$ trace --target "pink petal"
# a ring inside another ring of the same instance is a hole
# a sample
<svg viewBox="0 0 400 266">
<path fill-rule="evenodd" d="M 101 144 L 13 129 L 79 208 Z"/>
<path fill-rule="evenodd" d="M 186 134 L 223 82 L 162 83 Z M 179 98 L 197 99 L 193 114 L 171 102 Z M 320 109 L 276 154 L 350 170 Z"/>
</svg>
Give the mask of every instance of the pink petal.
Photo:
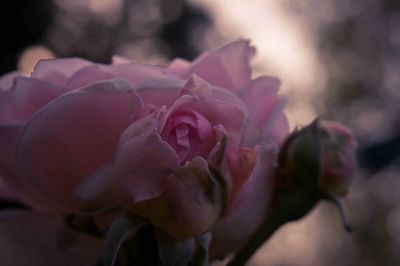
<svg viewBox="0 0 400 266">
<path fill-rule="evenodd" d="M 167 72 L 166 70 L 160 67 L 156 66 L 141 64 L 133 62 L 127 64 L 107 65 L 95 64 L 82 69 L 72 76 L 67 85 L 74 88 L 78 88 L 100 80 L 108 79 L 112 77 L 117 78 L 123 78 L 129 81 L 133 85 L 139 85 L 148 80 L 153 79 L 166 80 L 170 80 L 171 76 Z"/>
<path fill-rule="evenodd" d="M 6 194 L 8 198 L 25 203 L 31 206 L 35 207 L 43 205 L 43 202 L 49 202 L 49 198 L 44 198 L 37 190 L 36 188 L 29 183 L 25 182 L 24 178 L 20 174 L 16 161 L 16 149 L 18 141 L 24 126 L 24 124 L 7 125 L 7 126 L 0 125 L 0 175 L 4 184 L 3 191 L 3 195 Z"/>
<path fill-rule="evenodd" d="M 283 144 L 284 141 L 287 137 L 289 133 L 289 124 L 286 115 L 282 112 L 276 116 L 269 124 L 269 126 L 265 127 L 264 128 L 264 134 L 277 143 L 279 147 Z"/>
<path fill-rule="evenodd" d="M 67 91 L 67 89 L 59 85 L 45 81 L 42 81 L 37 79 L 22 77 L 17 77 L 14 81 L 14 85 L 12 89 L 7 91 L 0 91 L 0 124 L 14 123 L 18 121 L 27 121 L 33 114 L 58 96 Z"/>
<path fill-rule="evenodd" d="M 132 119 L 134 114 L 140 110 L 140 102 L 123 80 L 111 80 L 94 84 L 79 91 L 63 95 L 36 114 L 26 127 L 20 139 L 18 148 L 17 161 L 26 182 L 40 190 L 61 205 L 61 209 L 71 210 L 78 208 L 80 204 L 72 199 L 73 192 L 78 184 L 83 180 L 94 173 L 97 169 L 110 162 L 114 156 L 120 135 Z"/>
<path fill-rule="evenodd" d="M 243 201 L 239 208 L 235 210 L 224 220 L 215 227 L 212 232 L 213 237 L 210 249 L 210 257 L 215 258 L 222 257 L 228 254 L 236 252 L 246 244 L 250 238 L 256 234 L 267 218 L 271 210 L 271 202 L 273 194 L 274 185 L 273 170 L 275 161 L 278 153 L 271 151 L 261 153 L 260 162 L 250 178 L 251 182 L 246 184 L 243 189 L 246 190 L 247 196 L 239 195 Z"/>
<path fill-rule="evenodd" d="M 238 196 L 243 189 L 244 185 L 248 182 L 252 182 L 250 178 L 254 177 L 252 174 L 258 163 L 260 151 L 260 147 L 256 146 L 253 148 L 241 147 L 234 149 L 228 146 L 226 155 L 228 160 L 228 162 L 232 177 L 232 197 L 234 200 L 231 208 L 234 209 L 241 204 L 241 200 Z"/>
<path fill-rule="evenodd" d="M 39 61 L 36 65 L 34 70 L 32 74 L 32 77 L 45 80 L 51 82 L 65 85 L 71 76 L 81 69 L 88 66 L 94 64 L 91 62 L 83 59 L 77 58 L 62 58 L 60 59 L 43 59 Z"/>
<path fill-rule="evenodd" d="M 178 98 L 181 92 L 184 85 L 183 81 L 172 79 L 167 79 L 161 80 L 157 79 L 155 80 L 151 80 L 145 81 L 142 85 L 138 86 L 137 91 L 143 101 L 145 106 L 150 104 L 157 107 L 166 106 L 167 108 L 171 107 Z"/>
<path fill-rule="evenodd" d="M 277 95 L 280 84 L 280 80 L 270 77 L 261 77 L 252 81 L 249 86 L 243 89 L 239 94 L 242 99 L 248 107 L 250 117 L 261 129 L 264 125 L 273 114 L 282 101 L 282 99 Z"/>
<path fill-rule="evenodd" d="M 165 191 L 160 197 L 135 205 L 134 209 L 139 215 L 144 216 L 157 226 L 162 229 L 173 238 L 182 240 L 197 236 L 207 231 L 219 220 L 224 204 L 223 192 L 220 184 L 209 171 L 208 164 L 202 157 L 196 157 L 190 162 L 176 170 L 168 179 L 165 186 Z"/>
<path fill-rule="evenodd" d="M 184 77 L 184 75 L 187 71 L 191 65 L 192 64 L 188 61 L 184 59 L 180 58 L 176 58 L 168 65 L 167 69 L 173 73 L 181 77 Z"/>
<path fill-rule="evenodd" d="M 0 125 L 0 172 L 3 177 L 14 176 L 18 174 L 18 170 L 15 159 L 16 153 L 17 142 L 20 135 L 23 129 L 24 124 L 15 124 L 13 125 Z"/>
<path fill-rule="evenodd" d="M 67 85 L 72 88 L 79 88 L 85 86 L 87 86 L 95 82 L 104 81 L 110 79 L 114 77 L 111 73 L 108 73 L 108 66 L 103 65 L 99 64 L 94 64 L 83 68 L 78 71 L 73 75 L 71 77 L 67 82 Z"/>
<path fill-rule="evenodd" d="M 6 74 L 0 77 L 0 92 L 2 91 L 6 91 L 11 89 L 12 88 L 14 83 L 14 79 L 17 77 L 21 77 L 22 76 L 19 72 L 15 71 Z"/>
<path fill-rule="evenodd" d="M 176 153 L 172 147 L 162 139 L 158 133 L 159 122 L 158 113 L 153 113 L 131 124 L 123 134 L 120 141 L 119 146 L 114 163 L 114 184 L 115 194 L 129 205 L 157 197 L 164 191 L 165 183 L 168 177 L 175 169 L 179 167 L 179 160 Z"/>
<path fill-rule="evenodd" d="M 215 134 L 218 139 L 207 160 L 212 168 L 213 167 L 223 178 L 227 189 L 228 196 L 227 207 L 225 211 L 225 215 L 228 215 L 231 211 L 239 206 L 242 199 L 238 197 L 242 190 L 246 183 L 251 183 L 252 174 L 258 162 L 260 150 L 259 146 L 252 148 L 239 147 L 233 146 L 221 125 L 214 128 Z"/>
<path fill-rule="evenodd" d="M 191 95 L 197 99 L 196 101 L 188 102 L 186 107 L 202 115 L 213 125 L 222 125 L 228 133 L 230 140 L 233 143 L 239 144 L 241 139 L 242 132 L 247 116 L 247 111 L 242 101 L 235 95 L 225 90 L 211 86 L 203 80 L 195 76 L 193 76 L 188 82 L 183 90 L 183 93 Z M 184 108 L 183 104 L 181 108 Z"/>
<path fill-rule="evenodd" d="M 101 255 L 103 244 L 100 239 L 94 238 L 70 229 L 64 229 L 74 241 L 71 246 L 63 248 L 59 247 L 58 242 L 58 236 L 60 229 L 63 225 L 62 217 L 34 213 L 27 211 L 2 211 L 0 214 L 0 260 L 2 265 L 34 266 L 45 265 L 69 266 L 72 265 L 94 265 L 101 260 Z"/>
<path fill-rule="evenodd" d="M 132 63 L 132 60 L 129 59 L 121 56 L 115 55 L 113 56 L 112 57 L 112 65 L 127 64 Z"/>
<path fill-rule="evenodd" d="M 224 46 L 209 53 L 193 62 L 191 67 L 184 73 L 183 77 L 188 78 L 193 74 L 196 74 L 210 83 L 217 86 L 233 91 L 237 91 L 248 83 L 251 77 L 251 69 L 249 63 L 250 59 L 255 52 L 254 48 L 249 46 L 249 42 L 245 40 L 240 40 Z"/>
<path fill-rule="evenodd" d="M 278 79 L 270 77 L 261 77 L 252 81 L 248 86 L 238 93 L 248 107 L 251 123 L 258 127 L 252 131 L 259 130 L 260 132 L 260 137 L 267 141 L 274 142 L 279 146 L 287 136 L 289 129 L 287 118 L 283 111 L 287 103 L 287 99 L 278 95 L 278 89 L 280 85 L 280 81 Z M 246 132 L 252 135 L 256 135 L 256 132 Z"/>
</svg>

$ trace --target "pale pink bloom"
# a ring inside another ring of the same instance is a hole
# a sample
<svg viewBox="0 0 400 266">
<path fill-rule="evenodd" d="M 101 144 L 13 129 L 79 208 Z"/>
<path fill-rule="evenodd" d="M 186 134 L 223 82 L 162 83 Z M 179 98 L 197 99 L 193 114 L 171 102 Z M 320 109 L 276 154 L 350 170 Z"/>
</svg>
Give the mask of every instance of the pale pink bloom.
<svg viewBox="0 0 400 266">
<path fill-rule="evenodd" d="M 278 96 L 279 81 L 271 76 L 252 79 L 249 61 L 255 51 L 246 40 L 239 40 L 201 56 L 192 63 L 178 58 L 166 67 L 145 65 L 118 58 L 110 65 L 95 64 L 78 58 L 41 60 L 29 78 L 13 73 L 0 79 L 0 174 L 7 188 L 7 196 L 21 201 L 40 211 L 62 213 L 72 213 L 121 203 L 127 209 L 147 218 L 171 236 L 180 239 L 190 238 L 213 228 L 214 238 L 212 248 L 219 254 L 233 251 L 243 244 L 255 231 L 268 214 L 272 183 L 271 175 L 280 145 L 288 133 L 288 125 L 284 112 L 285 100 Z"/>
</svg>

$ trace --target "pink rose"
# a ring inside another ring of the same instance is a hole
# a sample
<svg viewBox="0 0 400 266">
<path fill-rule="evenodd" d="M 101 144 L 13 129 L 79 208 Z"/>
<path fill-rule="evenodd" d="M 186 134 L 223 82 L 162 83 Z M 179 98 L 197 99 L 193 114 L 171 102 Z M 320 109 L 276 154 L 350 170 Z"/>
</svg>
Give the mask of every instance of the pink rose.
<svg viewBox="0 0 400 266">
<path fill-rule="evenodd" d="M 288 132 L 286 117 L 282 112 L 285 102 L 277 96 L 278 80 L 263 76 L 252 81 L 249 60 L 255 51 L 246 41 L 240 40 L 201 56 L 191 63 L 179 58 L 166 67 L 144 65 L 118 58 L 110 65 L 102 65 L 75 58 L 39 61 L 30 78 L 14 73 L 4 76 L 0 81 L 0 174 L 7 188 L 7 196 L 22 201 L 40 211 L 63 213 L 73 213 L 118 204 L 146 218 L 174 238 L 183 239 L 195 236 L 215 227 L 215 242 L 223 245 L 228 239 L 217 232 L 226 221 L 228 227 L 235 221 L 243 224 L 237 242 L 242 242 L 253 232 L 268 210 L 270 183 L 269 172 L 276 158 L 278 147 Z M 248 212 L 251 216 L 243 217 L 241 212 Z M 263 161 L 256 166 L 260 154 Z"/>
</svg>

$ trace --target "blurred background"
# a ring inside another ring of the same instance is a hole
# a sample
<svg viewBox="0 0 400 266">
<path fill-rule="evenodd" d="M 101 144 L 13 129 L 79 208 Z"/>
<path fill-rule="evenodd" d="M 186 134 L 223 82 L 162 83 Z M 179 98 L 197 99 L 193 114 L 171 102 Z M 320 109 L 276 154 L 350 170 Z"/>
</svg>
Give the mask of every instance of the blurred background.
<svg viewBox="0 0 400 266">
<path fill-rule="evenodd" d="M 29 75 L 38 59 L 44 58 L 80 56 L 97 62 L 108 63 L 114 54 L 145 62 L 163 65 L 176 56 L 192 60 L 203 51 L 211 49 L 241 37 L 249 38 L 258 51 L 252 63 L 255 70 L 255 75 L 271 75 L 280 77 L 283 82 L 281 92 L 289 96 L 290 100 L 287 111 L 291 127 L 308 123 L 318 115 L 326 119 L 333 119 L 341 122 L 353 129 L 359 141 L 360 174 L 356 178 L 346 202 L 352 223 L 356 226 L 356 233 L 348 234 L 343 230 L 336 209 L 327 203 L 320 204 L 306 219 L 283 227 L 257 254 L 249 265 L 301 266 L 310 265 L 378 265 L 387 266 L 400 265 L 400 0 L 360 0 L 356 1 L 340 0 L 194 0 L 190 1 L 176 0 L 15 0 L 0 2 L 0 30 L 2 34 L 0 41 L 0 74 L 17 69 Z"/>
</svg>

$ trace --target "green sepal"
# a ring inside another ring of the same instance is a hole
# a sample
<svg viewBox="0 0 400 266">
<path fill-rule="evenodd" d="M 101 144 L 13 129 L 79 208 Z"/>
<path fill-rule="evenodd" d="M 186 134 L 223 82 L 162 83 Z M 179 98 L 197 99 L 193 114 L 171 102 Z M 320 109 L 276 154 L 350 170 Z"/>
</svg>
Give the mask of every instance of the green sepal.
<svg viewBox="0 0 400 266">
<path fill-rule="evenodd" d="M 125 212 L 124 212 L 113 222 L 107 234 L 103 256 L 103 260 L 104 266 L 114 266 L 120 249 L 122 244 L 126 241 L 132 238 L 143 228 L 148 224 L 148 222 L 140 218 Z"/>
</svg>

